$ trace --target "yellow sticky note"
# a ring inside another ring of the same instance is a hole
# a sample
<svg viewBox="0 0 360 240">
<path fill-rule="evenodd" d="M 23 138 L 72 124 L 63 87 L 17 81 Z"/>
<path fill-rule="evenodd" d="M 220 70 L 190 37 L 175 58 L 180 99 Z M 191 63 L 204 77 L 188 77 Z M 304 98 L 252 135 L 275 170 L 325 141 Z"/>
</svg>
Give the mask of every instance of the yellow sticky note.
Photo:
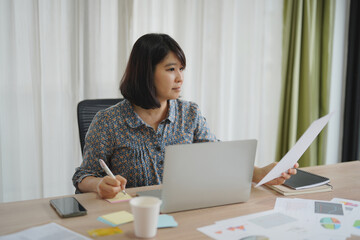
<svg viewBox="0 0 360 240">
<path fill-rule="evenodd" d="M 128 194 L 125 194 L 121 192 L 119 192 L 115 197 L 110 199 L 106 199 L 107 201 L 111 203 L 115 203 L 124 201 L 128 201 L 133 198 Z"/>
<path fill-rule="evenodd" d="M 133 219 L 134 219 L 132 214 L 126 211 L 118 211 L 120 212 L 116 212 L 108 214 L 101 216 L 102 218 L 111 223 L 115 225 L 117 225 L 133 221 Z"/>
<path fill-rule="evenodd" d="M 104 236 L 112 235 L 122 233 L 124 232 L 119 228 L 117 227 L 109 227 L 111 228 L 106 228 L 96 229 L 88 231 L 88 234 L 93 237 Z"/>
</svg>

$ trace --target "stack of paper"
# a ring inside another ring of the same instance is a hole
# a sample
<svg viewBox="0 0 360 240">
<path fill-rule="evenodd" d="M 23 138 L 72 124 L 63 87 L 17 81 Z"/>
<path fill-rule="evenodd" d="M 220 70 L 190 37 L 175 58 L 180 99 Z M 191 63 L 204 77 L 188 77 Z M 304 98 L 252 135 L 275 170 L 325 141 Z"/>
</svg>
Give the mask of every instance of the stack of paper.
<svg viewBox="0 0 360 240">
<path fill-rule="evenodd" d="M 300 221 L 302 225 L 311 230 L 311 234 L 307 236 L 312 239 L 345 239 L 352 235 L 356 235 L 360 236 L 360 226 L 356 226 L 360 218 L 360 202 L 346 199 L 335 198 L 330 201 L 325 201 L 302 199 L 292 199 L 278 198 L 275 205 L 274 209 L 285 213 L 290 216 L 297 217 Z"/>
<path fill-rule="evenodd" d="M 284 237 L 282 238 L 282 232 L 287 232 L 286 239 L 292 239 L 292 231 L 296 230 L 298 220 L 283 213 L 273 210 L 268 211 L 219 221 L 212 225 L 207 226 L 196 229 L 214 239 L 224 240 L 241 239 L 257 239 L 261 240 L 276 239 L 285 239 Z"/>
<path fill-rule="evenodd" d="M 323 185 L 315 187 L 302 189 L 296 190 L 297 189 L 292 189 L 283 185 L 265 185 L 268 187 L 285 196 L 295 195 L 311 193 L 324 192 L 332 191 L 333 187 L 329 184 L 324 184 L 326 185 Z"/>
<path fill-rule="evenodd" d="M 360 202 L 344 199 L 335 198 L 331 201 L 322 201 L 302 199 L 298 199 L 278 198 L 273 210 L 258 213 L 219 221 L 212 225 L 198 228 L 199 231 L 214 239 L 238 239 L 242 240 L 249 239 L 260 239 L 264 240 L 271 239 L 290 239 L 294 240 L 323 239 L 345 239 L 352 235 L 356 235 L 360 236 Z"/>
<path fill-rule="evenodd" d="M 30 228 L 19 232 L 7 235 L 1 236 L 0 235 L 0 240 L 10 240 L 31 239 L 53 239 L 74 240 L 74 239 L 81 240 L 90 240 L 90 238 L 88 238 L 68 229 L 56 223 L 52 223 Z"/>
</svg>

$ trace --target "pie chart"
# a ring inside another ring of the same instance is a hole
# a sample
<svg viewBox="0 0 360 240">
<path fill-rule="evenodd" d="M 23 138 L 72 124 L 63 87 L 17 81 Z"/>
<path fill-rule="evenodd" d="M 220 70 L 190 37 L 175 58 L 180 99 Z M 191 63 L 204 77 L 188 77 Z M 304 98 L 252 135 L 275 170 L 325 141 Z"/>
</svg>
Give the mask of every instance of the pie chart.
<svg viewBox="0 0 360 240">
<path fill-rule="evenodd" d="M 339 220 L 335 218 L 329 217 L 325 217 L 320 220 L 321 225 L 326 229 L 331 229 L 336 230 L 334 229 L 339 229 L 341 225 Z"/>
<path fill-rule="evenodd" d="M 360 229 L 360 220 L 357 220 L 355 221 L 353 226 L 356 228 Z"/>
</svg>

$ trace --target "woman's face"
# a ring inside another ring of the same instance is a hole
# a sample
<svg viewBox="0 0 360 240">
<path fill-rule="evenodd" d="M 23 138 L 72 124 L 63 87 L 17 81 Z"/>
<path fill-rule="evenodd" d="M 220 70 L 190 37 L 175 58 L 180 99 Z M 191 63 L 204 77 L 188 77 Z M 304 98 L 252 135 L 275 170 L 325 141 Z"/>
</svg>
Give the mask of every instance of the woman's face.
<svg viewBox="0 0 360 240">
<path fill-rule="evenodd" d="M 181 88 L 183 81 L 183 72 L 184 68 L 181 63 L 177 57 L 173 52 L 169 52 L 169 53 L 161 62 L 156 65 L 155 69 L 154 78 L 154 82 L 156 90 L 156 95 L 161 104 L 166 101 L 172 99 L 176 99 L 180 96 Z"/>
</svg>

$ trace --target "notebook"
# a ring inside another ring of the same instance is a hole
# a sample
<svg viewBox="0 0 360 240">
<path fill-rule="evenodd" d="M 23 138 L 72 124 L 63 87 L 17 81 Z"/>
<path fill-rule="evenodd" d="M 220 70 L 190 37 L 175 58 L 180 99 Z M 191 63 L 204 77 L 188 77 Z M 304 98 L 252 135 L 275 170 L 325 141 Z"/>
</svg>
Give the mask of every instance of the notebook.
<svg viewBox="0 0 360 240">
<path fill-rule="evenodd" d="M 161 190 L 146 191 L 136 193 L 140 196 L 155 196 L 162 199 L 162 204 L 160 210 L 163 213 L 167 213 L 193 209 L 217 206 L 248 201 L 250 195 L 252 178 L 257 144 L 257 140 L 241 140 L 235 141 L 173 145 L 165 147 L 165 157 L 163 181 Z"/>
<path fill-rule="evenodd" d="M 313 193 L 324 192 L 332 191 L 333 189 L 333 187 L 329 184 L 323 184 L 325 185 L 315 186 L 317 187 L 306 188 L 298 190 L 287 187 L 283 185 L 265 185 L 268 187 L 285 196 L 290 196 L 294 195 L 307 194 Z"/>
<path fill-rule="evenodd" d="M 297 190 L 303 189 L 310 188 L 326 184 L 330 182 L 330 179 L 319 175 L 308 172 L 303 170 L 297 169 L 297 174 L 293 176 L 289 179 L 285 181 L 284 185 L 290 188 Z"/>
</svg>

